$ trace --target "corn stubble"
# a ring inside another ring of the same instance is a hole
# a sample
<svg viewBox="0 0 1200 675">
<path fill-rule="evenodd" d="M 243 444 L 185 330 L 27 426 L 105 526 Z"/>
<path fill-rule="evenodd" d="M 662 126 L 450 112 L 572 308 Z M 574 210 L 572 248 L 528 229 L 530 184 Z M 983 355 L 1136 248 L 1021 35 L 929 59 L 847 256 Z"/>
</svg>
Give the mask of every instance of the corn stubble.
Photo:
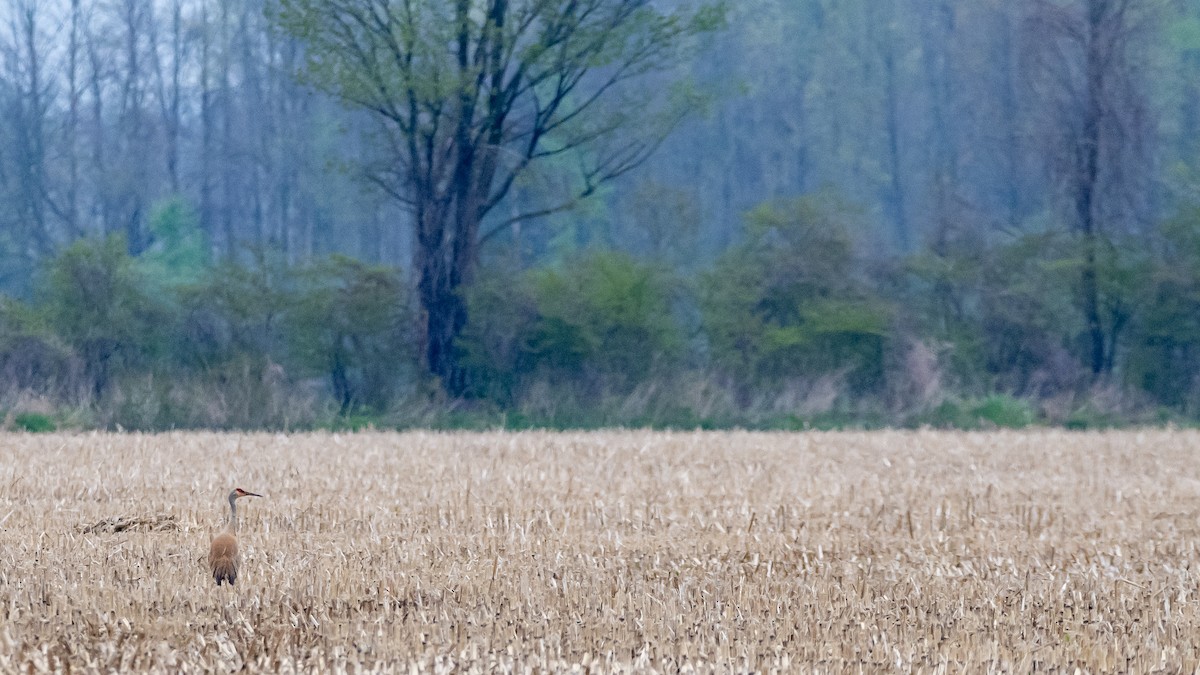
<svg viewBox="0 0 1200 675">
<path fill-rule="evenodd" d="M 1200 491 L 1195 459 L 1200 437 L 1192 432 L 1042 433 L 921 432 L 776 434 L 702 433 L 248 435 L 222 434 L 4 436 L 0 442 L 0 671 L 457 671 L 803 671 L 1027 672 L 1032 670 L 1110 672 L 1193 671 L 1199 666 L 1196 562 Z M 242 565 L 237 587 L 215 587 L 204 563 L 210 537 L 224 523 L 226 490 L 241 484 L 258 487 L 266 496 L 243 506 L 241 535 Z"/>
</svg>

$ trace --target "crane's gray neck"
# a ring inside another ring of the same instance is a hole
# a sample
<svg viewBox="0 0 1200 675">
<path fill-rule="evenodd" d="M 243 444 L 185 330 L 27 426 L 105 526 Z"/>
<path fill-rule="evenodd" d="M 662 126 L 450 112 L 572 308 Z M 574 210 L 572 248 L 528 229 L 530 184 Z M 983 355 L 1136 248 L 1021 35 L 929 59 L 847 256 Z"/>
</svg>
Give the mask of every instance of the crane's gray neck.
<svg viewBox="0 0 1200 675">
<path fill-rule="evenodd" d="M 228 529 L 233 532 L 236 532 L 238 523 L 237 518 L 236 503 L 237 495 L 236 491 L 232 491 L 229 496 L 228 500 L 230 505 L 230 515 L 228 523 Z"/>
</svg>

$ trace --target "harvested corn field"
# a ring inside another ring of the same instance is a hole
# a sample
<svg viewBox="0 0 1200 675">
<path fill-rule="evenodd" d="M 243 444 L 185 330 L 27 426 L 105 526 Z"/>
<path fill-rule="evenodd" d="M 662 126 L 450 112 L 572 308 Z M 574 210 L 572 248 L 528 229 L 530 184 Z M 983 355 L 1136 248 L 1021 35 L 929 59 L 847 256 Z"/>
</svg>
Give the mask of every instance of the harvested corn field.
<svg viewBox="0 0 1200 675">
<path fill-rule="evenodd" d="M 1100 672 L 1194 671 L 1200 663 L 1197 563 L 1200 514 L 1200 434 L 1176 431 L 1073 434 L 1044 431 L 1016 433 L 562 433 L 289 435 L 6 435 L 0 442 L 0 671 L 431 671 L 753 671 Z M 241 564 L 236 587 L 216 587 L 206 565 L 209 537 L 223 526 L 233 486 L 265 495 L 239 501 Z"/>
</svg>

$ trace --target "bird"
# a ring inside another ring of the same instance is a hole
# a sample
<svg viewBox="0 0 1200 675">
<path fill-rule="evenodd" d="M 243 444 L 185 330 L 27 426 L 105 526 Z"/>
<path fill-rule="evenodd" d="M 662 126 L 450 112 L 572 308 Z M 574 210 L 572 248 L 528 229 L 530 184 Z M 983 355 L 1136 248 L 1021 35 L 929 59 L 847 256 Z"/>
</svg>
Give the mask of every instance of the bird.
<svg viewBox="0 0 1200 675">
<path fill-rule="evenodd" d="M 210 570 L 216 583 L 219 587 L 223 581 L 228 582 L 231 586 L 236 583 L 238 567 L 237 517 L 236 502 L 238 498 L 250 496 L 261 497 L 262 495 L 246 491 L 240 488 L 235 488 L 229 495 L 230 514 L 228 522 L 223 531 L 215 536 L 211 543 L 209 557 Z"/>
</svg>

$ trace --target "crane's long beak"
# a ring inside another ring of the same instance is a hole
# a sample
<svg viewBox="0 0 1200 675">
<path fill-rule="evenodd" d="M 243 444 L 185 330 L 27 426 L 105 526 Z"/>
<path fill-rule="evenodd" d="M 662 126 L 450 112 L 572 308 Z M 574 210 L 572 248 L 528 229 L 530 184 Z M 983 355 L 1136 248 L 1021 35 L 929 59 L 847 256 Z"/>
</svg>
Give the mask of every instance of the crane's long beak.
<svg viewBox="0 0 1200 675">
<path fill-rule="evenodd" d="M 244 492 L 246 493 L 242 496 L 249 496 L 262 497 L 262 495 L 256 493 L 248 492 Z"/>
</svg>

